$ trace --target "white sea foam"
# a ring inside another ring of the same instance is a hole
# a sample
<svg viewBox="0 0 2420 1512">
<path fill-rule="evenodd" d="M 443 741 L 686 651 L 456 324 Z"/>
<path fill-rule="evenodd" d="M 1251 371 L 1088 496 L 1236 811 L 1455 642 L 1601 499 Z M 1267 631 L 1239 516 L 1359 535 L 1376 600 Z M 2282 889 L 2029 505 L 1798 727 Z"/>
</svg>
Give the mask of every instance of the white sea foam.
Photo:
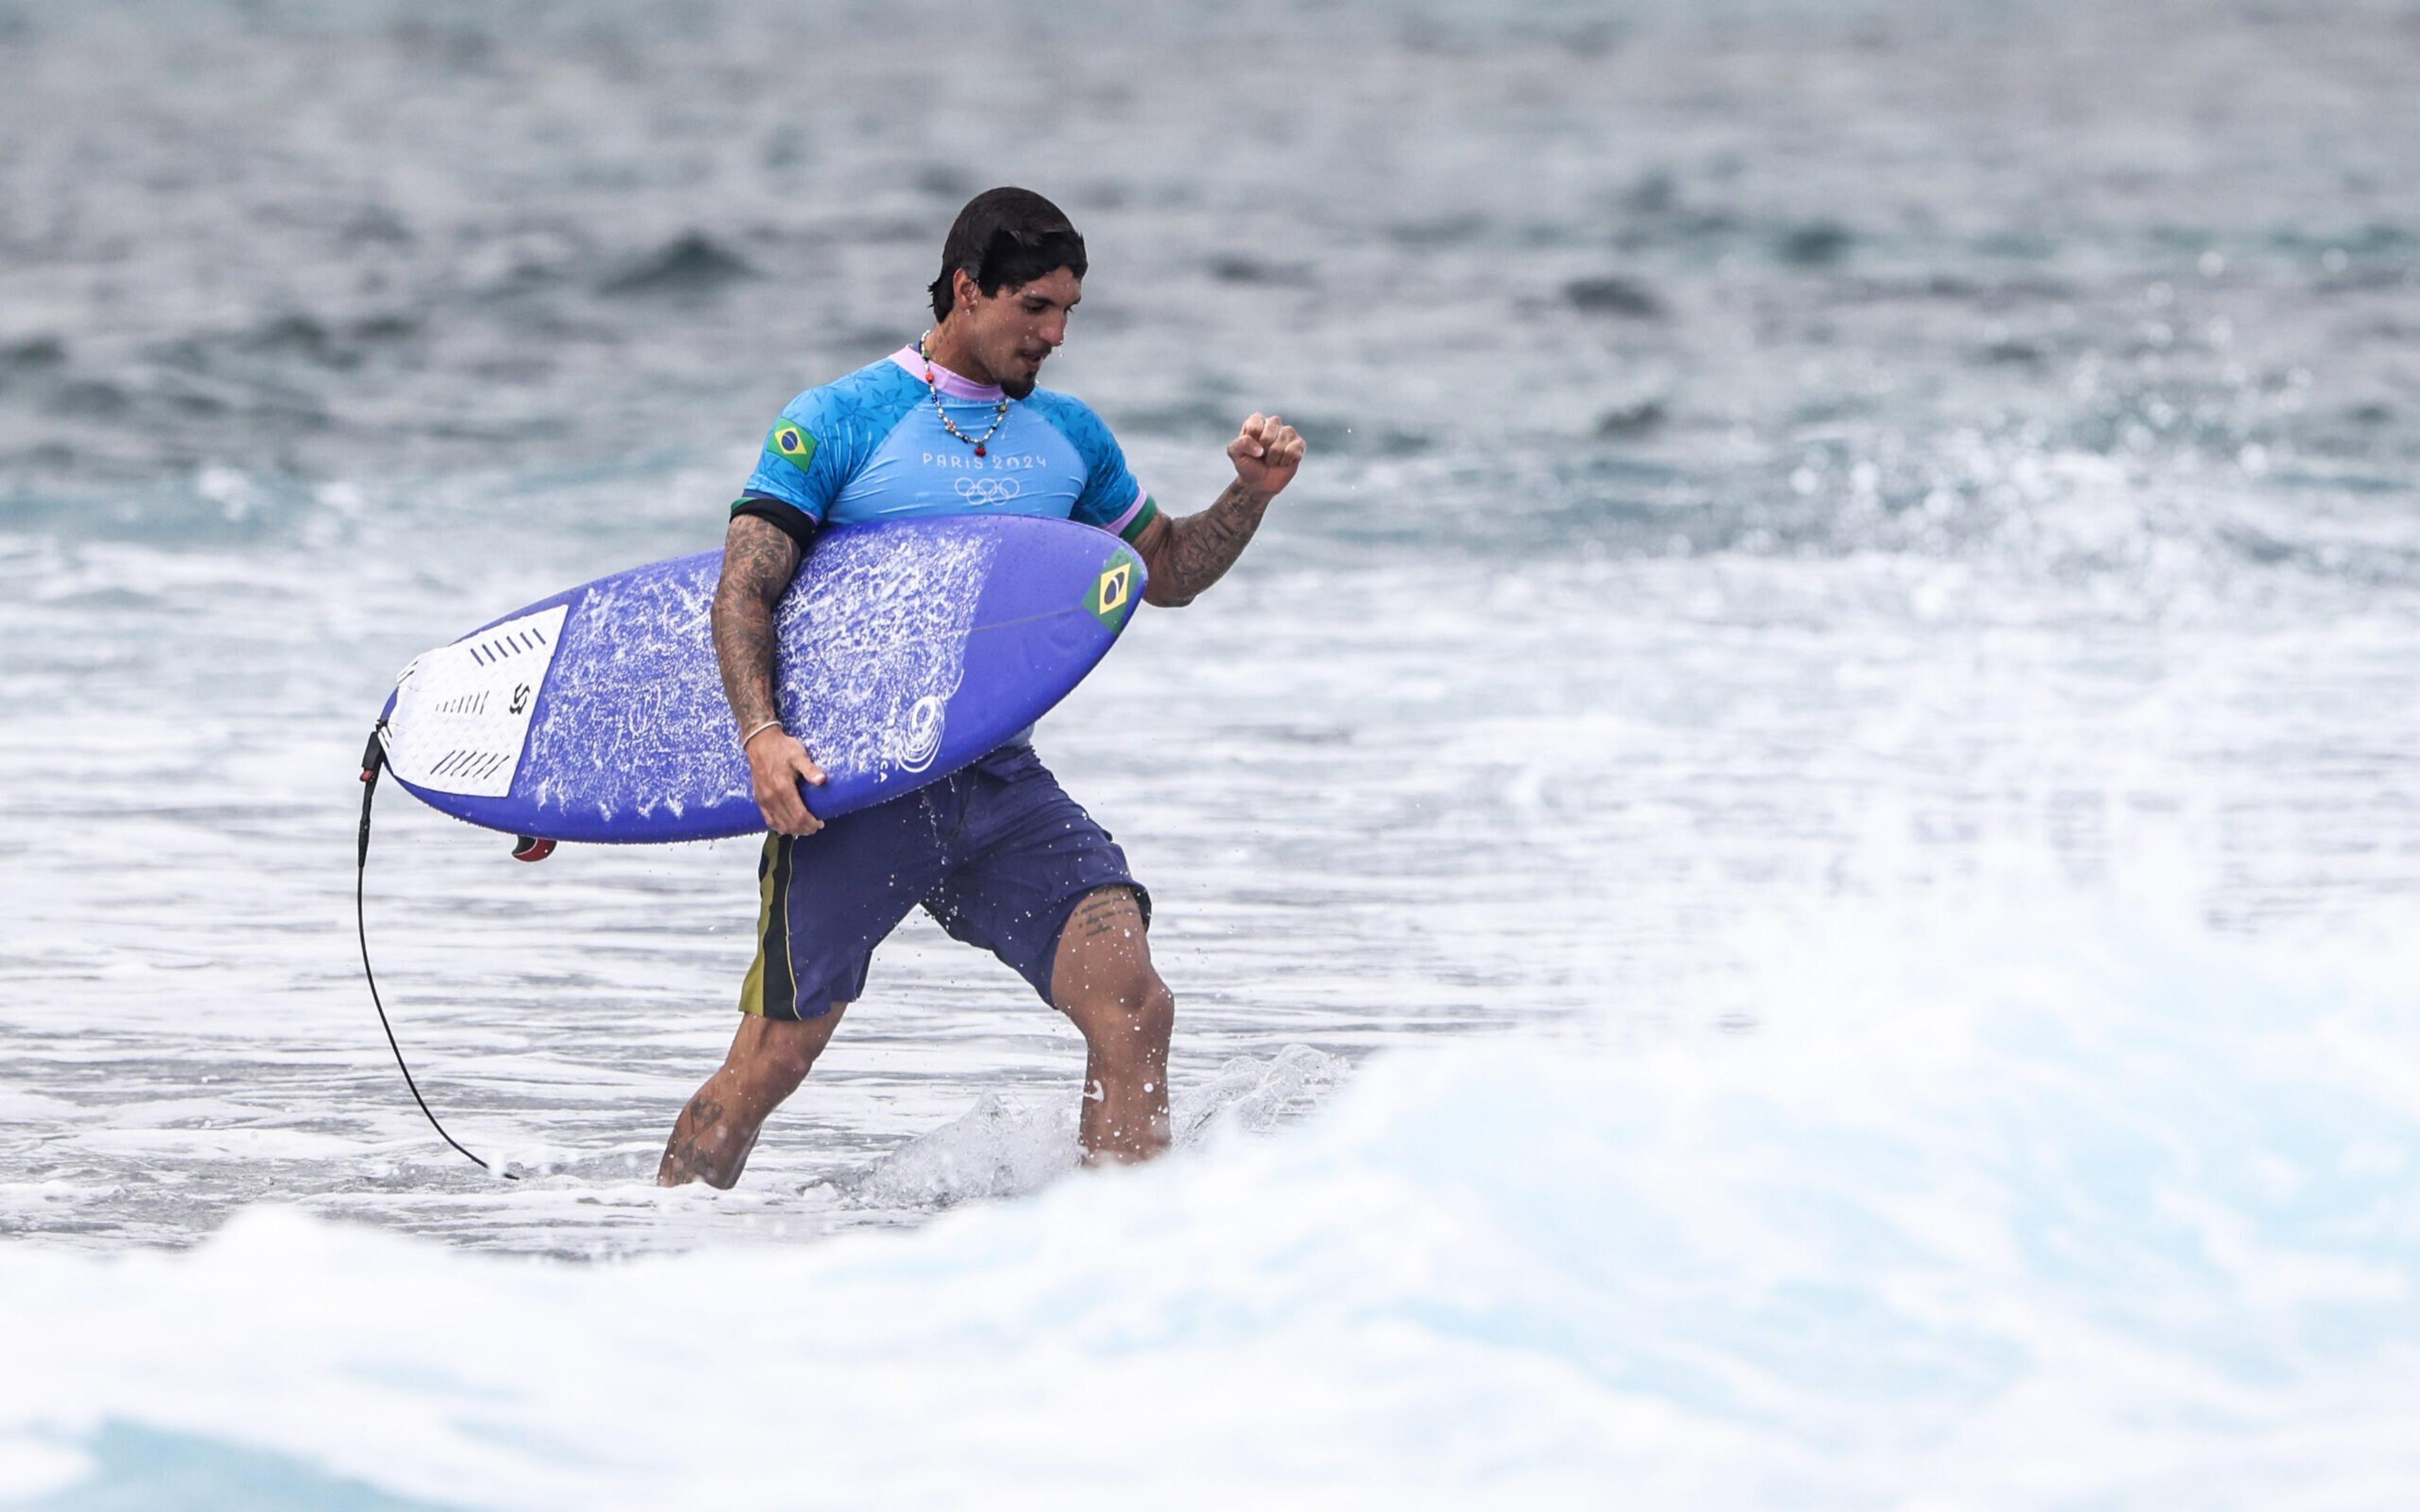
<svg viewBox="0 0 2420 1512">
<path fill-rule="evenodd" d="M 0 1384 L 0 1469 L 29 1489 L 83 1473 L 87 1505 L 210 1453 L 265 1454 L 315 1474 L 461 1506 L 984 1503 L 1035 1507 L 1080 1491 L 1146 1496 L 1154 1504 L 1668 1505 L 2243 1507 L 2388 1505 L 2420 1495 L 2420 1265 L 2408 1195 L 2420 1132 L 2420 1036 L 2408 948 L 2373 945 L 2353 969 L 2046 906 L 1977 926 L 1833 918 L 1757 973 L 1760 1035 L 1673 1035 L 1618 1053 L 1533 1037 L 1383 1057 L 1307 1123 L 1275 1139 L 1219 1139 L 1147 1169 L 1071 1179 L 1022 1202 L 960 1211 L 916 1231 L 588 1266 L 504 1261 L 272 1209 L 248 1211 L 191 1254 L 101 1257 L 0 1249 L 14 1364 Z M 1326 1074 L 1300 1058 L 1250 1078 L 1263 1090 Z"/>
<path fill-rule="evenodd" d="M 833 1183 L 855 1201 L 884 1209 L 925 1211 L 971 1198 L 1017 1196 L 1034 1192 L 1078 1167 L 1078 1108 L 1061 1098 L 1036 1107 L 1011 1094 L 984 1093 L 969 1113 L 905 1143 L 865 1170 L 838 1177 Z M 1307 1045 L 1287 1045 L 1266 1062 L 1245 1057 L 1230 1059 L 1211 1080 L 1171 1095 L 1171 1122 L 1173 1142 L 1180 1149 L 1229 1131 L 1267 1133 L 1282 1119 L 1307 1112 L 1347 1075 L 1345 1061 Z"/>
</svg>

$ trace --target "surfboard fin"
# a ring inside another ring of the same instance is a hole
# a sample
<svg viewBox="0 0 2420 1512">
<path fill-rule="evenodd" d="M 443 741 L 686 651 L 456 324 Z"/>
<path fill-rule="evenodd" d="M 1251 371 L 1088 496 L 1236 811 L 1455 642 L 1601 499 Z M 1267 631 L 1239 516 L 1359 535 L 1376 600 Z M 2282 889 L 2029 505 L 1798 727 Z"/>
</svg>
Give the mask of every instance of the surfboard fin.
<svg viewBox="0 0 2420 1512">
<path fill-rule="evenodd" d="M 557 841 L 518 834 L 512 856 L 515 860 L 533 863 L 545 859 L 555 851 Z"/>
</svg>

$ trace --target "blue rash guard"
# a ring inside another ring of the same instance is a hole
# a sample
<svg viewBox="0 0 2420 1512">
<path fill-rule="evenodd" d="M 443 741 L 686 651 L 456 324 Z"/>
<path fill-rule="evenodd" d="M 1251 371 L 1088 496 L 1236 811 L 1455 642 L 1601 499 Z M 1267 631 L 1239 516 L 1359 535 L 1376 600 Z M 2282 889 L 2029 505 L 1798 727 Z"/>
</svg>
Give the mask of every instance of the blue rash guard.
<svg viewBox="0 0 2420 1512">
<path fill-rule="evenodd" d="M 732 513 L 763 517 L 806 545 L 819 526 L 935 516 L 991 513 L 1067 518 L 1113 532 L 1131 543 L 1156 515 L 1156 507 L 1127 469 L 1124 454 L 1103 422 L 1086 406 L 1068 395 L 1039 389 L 1010 406 L 979 457 L 970 441 L 950 434 L 936 409 L 935 392 L 960 433 L 981 440 L 991 431 L 1003 392 L 934 366 L 935 387 L 927 387 L 923 360 L 914 345 L 830 384 L 808 390 L 784 407 Z"/>
</svg>

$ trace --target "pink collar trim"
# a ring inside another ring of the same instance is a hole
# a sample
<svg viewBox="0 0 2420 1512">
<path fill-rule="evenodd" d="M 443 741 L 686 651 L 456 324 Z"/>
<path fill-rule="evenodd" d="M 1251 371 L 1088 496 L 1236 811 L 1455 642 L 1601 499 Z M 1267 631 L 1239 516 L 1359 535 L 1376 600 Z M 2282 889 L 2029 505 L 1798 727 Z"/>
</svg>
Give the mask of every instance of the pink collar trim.
<svg viewBox="0 0 2420 1512">
<path fill-rule="evenodd" d="M 997 403 L 1004 397 L 1004 392 L 997 386 L 977 383 L 938 363 L 931 364 L 935 387 L 942 393 L 954 399 Z M 921 381 L 925 378 L 926 364 L 916 343 L 910 342 L 893 354 L 892 360 Z"/>
</svg>

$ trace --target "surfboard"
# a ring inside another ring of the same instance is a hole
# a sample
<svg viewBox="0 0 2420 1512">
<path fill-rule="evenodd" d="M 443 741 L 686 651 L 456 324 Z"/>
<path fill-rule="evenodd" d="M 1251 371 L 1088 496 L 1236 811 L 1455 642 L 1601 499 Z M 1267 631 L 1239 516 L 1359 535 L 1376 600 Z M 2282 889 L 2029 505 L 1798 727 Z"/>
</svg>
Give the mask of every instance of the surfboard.
<svg viewBox="0 0 2420 1512">
<path fill-rule="evenodd" d="M 538 601 L 411 660 L 398 676 L 380 726 L 389 772 L 426 804 L 474 825 L 545 840 L 616 843 L 683 841 L 759 832 L 765 827 L 721 681 L 708 622 L 722 554 L 717 549 L 618 573 Z M 1022 517 L 947 517 L 832 528 L 818 536 L 776 614 L 779 713 L 830 777 L 827 785 L 804 789 L 809 810 L 827 819 L 900 795 L 954 772 L 1028 728 L 1082 681 L 1126 626 L 1147 581 L 1142 561 L 1115 534 L 1069 521 Z"/>
</svg>

